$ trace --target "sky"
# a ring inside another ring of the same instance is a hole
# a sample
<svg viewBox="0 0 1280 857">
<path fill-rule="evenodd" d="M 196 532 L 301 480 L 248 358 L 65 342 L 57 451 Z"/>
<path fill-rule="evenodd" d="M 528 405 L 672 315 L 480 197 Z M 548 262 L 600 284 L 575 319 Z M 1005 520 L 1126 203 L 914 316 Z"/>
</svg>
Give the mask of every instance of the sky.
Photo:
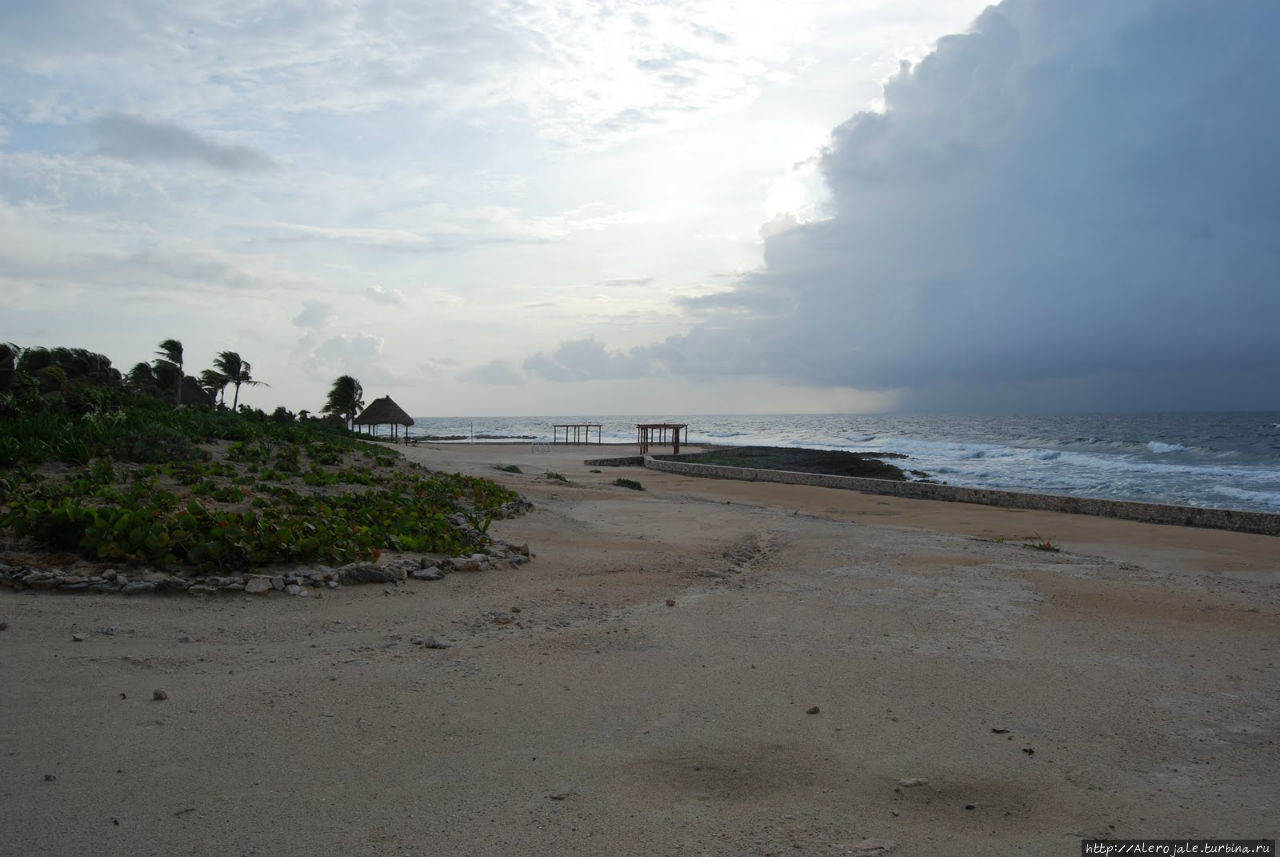
<svg viewBox="0 0 1280 857">
<path fill-rule="evenodd" d="M 1280 23 L 1275 0 L 1009 0 L 990 7 L 966 0 L 466 0 L 327 2 L 17 0 L 0 5 L 0 341 L 98 350 L 125 371 L 172 337 L 184 343 L 187 373 L 198 374 L 221 350 L 237 351 L 268 386 L 241 389 L 242 403 L 319 411 L 334 377 L 360 378 L 367 400 L 389 394 L 414 416 L 883 412 L 1009 412 L 1280 409 L 1280 400 L 1280 56 L 1271 45 Z"/>
</svg>

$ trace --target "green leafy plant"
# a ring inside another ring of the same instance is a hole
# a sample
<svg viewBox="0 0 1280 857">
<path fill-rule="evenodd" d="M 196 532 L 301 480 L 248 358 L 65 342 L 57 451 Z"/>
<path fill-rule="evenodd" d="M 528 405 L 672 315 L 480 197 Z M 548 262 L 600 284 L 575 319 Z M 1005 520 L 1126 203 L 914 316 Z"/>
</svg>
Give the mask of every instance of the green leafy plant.
<svg viewBox="0 0 1280 857">
<path fill-rule="evenodd" d="M 617 486 L 624 487 L 634 490 L 642 491 L 645 490 L 641 484 L 637 481 L 621 477 L 614 480 L 613 484 Z"/>
</svg>

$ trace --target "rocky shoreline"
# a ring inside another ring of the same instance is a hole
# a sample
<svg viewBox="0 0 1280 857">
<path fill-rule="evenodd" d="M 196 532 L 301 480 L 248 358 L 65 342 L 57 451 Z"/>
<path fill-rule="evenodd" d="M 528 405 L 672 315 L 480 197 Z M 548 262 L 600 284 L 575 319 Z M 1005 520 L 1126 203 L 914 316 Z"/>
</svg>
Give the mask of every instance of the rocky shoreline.
<svg viewBox="0 0 1280 857">
<path fill-rule="evenodd" d="M 428 581 L 437 580 L 454 571 L 483 571 L 501 567 L 518 567 L 533 558 L 527 544 L 518 546 L 496 541 L 483 552 L 460 557 L 400 556 L 387 561 L 351 563 L 343 566 L 300 568 L 270 573 L 199 574 L 195 575 L 176 574 L 148 568 L 123 570 L 108 568 L 90 575 L 72 569 L 42 568 L 27 564 L 11 565 L 0 561 L 0 586 L 23 590 L 131 595 L 185 593 L 190 595 L 243 594 L 267 595 L 278 593 L 293 596 L 319 595 L 323 590 L 370 583 L 398 584 L 408 579 Z"/>
</svg>

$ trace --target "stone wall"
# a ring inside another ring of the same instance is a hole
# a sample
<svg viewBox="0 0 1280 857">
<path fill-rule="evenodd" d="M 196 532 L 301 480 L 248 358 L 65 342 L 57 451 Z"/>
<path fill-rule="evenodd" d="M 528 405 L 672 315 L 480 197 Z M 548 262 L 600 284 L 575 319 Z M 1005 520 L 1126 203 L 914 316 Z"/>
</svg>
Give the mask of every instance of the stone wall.
<svg viewBox="0 0 1280 857">
<path fill-rule="evenodd" d="M 1062 496 L 953 486 L 922 482 L 908 482 L 700 464 L 650 456 L 644 456 L 644 467 L 656 470 L 693 476 L 817 486 L 908 498 L 972 503 L 1004 507 L 1073 513 L 1125 519 L 1151 523 L 1201 527 L 1280 536 L 1280 515 L 1266 513 Z"/>
<path fill-rule="evenodd" d="M 636 455 L 636 456 L 617 457 L 585 460 L 583 463 L 588 466 L 603 466 L 620 467 L 624 466 L 645 467 L 645 456 Z"/>
</svg>

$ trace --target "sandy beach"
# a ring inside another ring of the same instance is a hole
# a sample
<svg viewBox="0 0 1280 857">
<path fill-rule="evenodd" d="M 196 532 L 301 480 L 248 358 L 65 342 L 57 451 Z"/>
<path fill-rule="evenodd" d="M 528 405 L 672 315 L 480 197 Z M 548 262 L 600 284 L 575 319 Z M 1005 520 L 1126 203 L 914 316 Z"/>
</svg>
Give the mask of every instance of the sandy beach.
<svg viewBox="0 0 1280 857">
<path fill-rule="evenodd" d="M 494 522 L 489 533 L 535 554 L 528 565 L 394 585 L 348 586 L 316 596 L 76 596 L 0 589 L 0 854 L 9 855 L 699 855 L 1075 855 L 1083 838 L 1276 838 L 1280 833 L 1280 544 L 1274 537 L 866 495 L 824 488 L 706 480 L 633 468 L 591 468 L 584 459 L 634 453 L 634 447 L 430 444 L 405 451 L 427 467 L 484 476 L 516 489 L 535 504 L 526 516 Z M 644 492 L 610 484 L 620 476 L 641 482 Z M 432 635 L 448 648 L 419 645 Z"/>
</svg>

